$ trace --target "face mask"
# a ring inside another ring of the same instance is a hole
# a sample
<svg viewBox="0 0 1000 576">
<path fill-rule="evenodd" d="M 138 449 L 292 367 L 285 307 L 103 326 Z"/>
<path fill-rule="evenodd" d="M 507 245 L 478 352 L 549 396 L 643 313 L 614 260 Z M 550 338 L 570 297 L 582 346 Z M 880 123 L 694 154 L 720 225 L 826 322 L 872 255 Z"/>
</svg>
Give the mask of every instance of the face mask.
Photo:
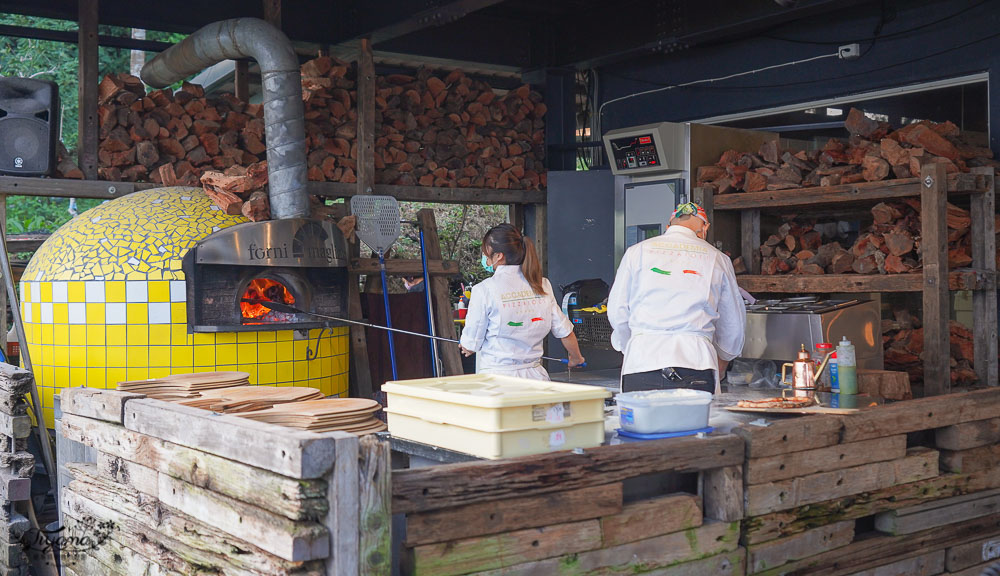
<svg viewBox="0 0 1000 576">
<path fill-rule="evenodd" d="M 487 258 L 484 253 L 481 257 L 481 264 L 484 270 L 491 274 L 494 273 L 494 267 L 488 264 Z"/>
</svg>

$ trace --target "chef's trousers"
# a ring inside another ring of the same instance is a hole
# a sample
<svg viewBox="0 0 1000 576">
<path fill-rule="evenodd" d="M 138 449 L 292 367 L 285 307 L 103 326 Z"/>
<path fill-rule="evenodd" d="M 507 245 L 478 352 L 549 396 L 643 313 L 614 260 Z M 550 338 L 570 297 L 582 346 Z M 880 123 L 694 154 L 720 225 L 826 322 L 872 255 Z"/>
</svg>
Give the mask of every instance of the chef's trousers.
<svg viewBox="0 0 1000 576">
<path fill-rule="evenodd" d="M 715 388 L 715 375 L 712 369 L 698 370 L 677 367 L 623 375 L 622 380 L 622 392 L 649 390 L 675 389 L 682 388 L 700 390 L 714 394 Z"/>
</svg>

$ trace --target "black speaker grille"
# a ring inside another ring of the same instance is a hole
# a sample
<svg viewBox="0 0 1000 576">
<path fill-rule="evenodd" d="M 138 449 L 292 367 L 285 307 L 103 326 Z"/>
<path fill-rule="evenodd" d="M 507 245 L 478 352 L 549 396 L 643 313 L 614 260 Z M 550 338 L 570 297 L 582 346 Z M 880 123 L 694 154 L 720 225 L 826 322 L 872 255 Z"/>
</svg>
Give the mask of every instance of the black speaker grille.
<svg viewBox="0 0 1000 576">
<path fill-rule="evenodd" d="M 6 164 L 0 167 L 0 171 L 45 172 L 48 168 L 48 125 L 45 121 L 23 118 L 8 118 L 0 119 L 0 159 Z"/>
<path fill-rule="evenodd" d="M 0 79 L 0 153 L 0 174 L 23 175 L 28 176 L 49 174 L 54 170 L 56 157 L 55 150 L 58 136 L 58 123 L 53 121 L 59 118 L 58 86 L 51 82 L 25 78 L 8 77 Z"/>
</svg>

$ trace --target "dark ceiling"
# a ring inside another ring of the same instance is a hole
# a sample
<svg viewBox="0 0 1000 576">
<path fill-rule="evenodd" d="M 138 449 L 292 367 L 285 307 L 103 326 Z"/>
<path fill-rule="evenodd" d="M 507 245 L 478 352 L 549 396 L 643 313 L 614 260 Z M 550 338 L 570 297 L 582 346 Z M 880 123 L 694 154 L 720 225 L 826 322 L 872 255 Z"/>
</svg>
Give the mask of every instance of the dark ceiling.
<svg viewBox="0 0 1000 576">
<path fill-rule="evenodd" d="M 281 6 L 282 29 L 295 41 L 336 45 L 371 36 L 375 50 L 510 67 L 526 70 L 555 66 L 592 67 L 752 34 L 808 16 L 848 9 L 864 0 L 636 0 L 346 0 L 333 1 L 285 0 Z M 189 33 L 209 22 L 241 16 L 263 17 L 263 2 L 251 0 L 100 0 L 99 11 L 101 24 Z M 78 0 L 3 0 L 0 11 L 72 20 L 76 19 Z"/>
</svg>

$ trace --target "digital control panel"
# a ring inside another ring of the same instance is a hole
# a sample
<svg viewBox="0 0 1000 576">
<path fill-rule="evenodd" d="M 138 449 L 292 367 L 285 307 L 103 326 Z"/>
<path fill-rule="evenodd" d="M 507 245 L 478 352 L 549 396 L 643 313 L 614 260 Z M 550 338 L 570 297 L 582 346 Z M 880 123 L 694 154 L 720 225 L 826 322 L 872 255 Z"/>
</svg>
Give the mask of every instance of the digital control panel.
<svg viewBox="0 0 1000 576">
<path fill-rule="evenodd" d="M 662 159 L 656 146 L 652 133 L 613 139 L 610 140 L 610 148 L 613 156 L 612 160 L 619 171 L 627 171 L 653 167 L 658 167 L 662 165 Z"/>
</svg>

